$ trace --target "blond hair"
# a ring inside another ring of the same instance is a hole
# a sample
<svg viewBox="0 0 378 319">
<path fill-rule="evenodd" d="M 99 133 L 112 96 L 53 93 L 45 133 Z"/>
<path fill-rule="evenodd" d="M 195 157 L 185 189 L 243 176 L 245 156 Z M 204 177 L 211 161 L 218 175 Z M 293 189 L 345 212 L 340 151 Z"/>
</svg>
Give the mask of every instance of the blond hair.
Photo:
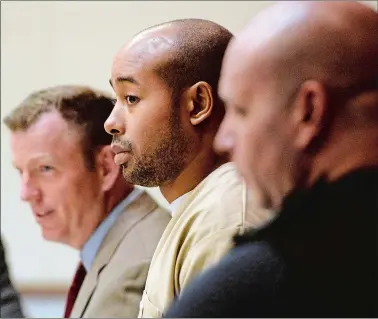
<svg viewBox="0 0 378 319">
<path fill-rule="evenodd" d="M 111 136 L 104 130 L 104 123 L 110 114 L 114 105 L 112 97 L 106 93 L 86 86 L 74 85 L 60 85 L 36 91 L 32 93 L 4 118 L 4 123 L 12 132 L 19 131 L 25 131 L 36 122 L 44 114 L 55 110 L 69 123 L 77 126 L 82 133 L 83 149 L 86 161 L 90 169 L 94 167 L 94 155 L 99 146 L 111 144 Z"/>
</svg>

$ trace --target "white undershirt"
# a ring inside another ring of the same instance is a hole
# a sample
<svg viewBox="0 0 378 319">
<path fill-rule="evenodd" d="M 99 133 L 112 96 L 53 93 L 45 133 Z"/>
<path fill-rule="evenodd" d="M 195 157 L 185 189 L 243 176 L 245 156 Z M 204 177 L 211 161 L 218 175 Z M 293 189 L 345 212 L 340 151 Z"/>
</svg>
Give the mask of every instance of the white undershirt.
<svg viewBox="0 0 378 319">
<path fill-rule="evenodd" d="M 173 217 L 178 208 L 183 201 L 189 194 L 189 192 L 188 192 L 179 197 L 172 202 L 170 204 L 171 216 Z"/>
</svg>

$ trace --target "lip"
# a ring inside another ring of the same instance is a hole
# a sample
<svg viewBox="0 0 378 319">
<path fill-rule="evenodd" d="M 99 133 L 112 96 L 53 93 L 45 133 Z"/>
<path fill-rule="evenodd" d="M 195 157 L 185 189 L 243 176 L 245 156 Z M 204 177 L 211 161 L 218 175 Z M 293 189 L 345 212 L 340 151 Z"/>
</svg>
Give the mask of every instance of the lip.
<svg viewBox="0 0 378 319">
<path fill-rule="evenodd" d="M 34 214 L 38 217 L 42 217 L 49 214 L 54 210 L 51 209 L 49 210 L 45 210 L 41 211 L 43 210 L 36 211 L 38 210 L 34 210 Z"/>
<path fill-rule="evenodd" d="M 128 151 L 129 150 L 127 150 L 119 145 L 117 144 L 111 144 L 111 148 L 112 150 L 115 154 L 124 153 Z"/>
<path fill-rule="evenodd" d="M 117 152 L 114 158 L 114 162 L 118 165 L 122 165 L 126 163 L 127 163 L 130 158 L 130 153 L 126 152 L 119 152 L 118 154 Z"/>
<path fill-rule="evenodd" d="M 40 212 L 35 212 L 34 214 L 37 221 L 39 223 L 45 218 L 51 215 L 54 211 L 55 210 L 46 210 L 48 211 Z"/>
</svg>

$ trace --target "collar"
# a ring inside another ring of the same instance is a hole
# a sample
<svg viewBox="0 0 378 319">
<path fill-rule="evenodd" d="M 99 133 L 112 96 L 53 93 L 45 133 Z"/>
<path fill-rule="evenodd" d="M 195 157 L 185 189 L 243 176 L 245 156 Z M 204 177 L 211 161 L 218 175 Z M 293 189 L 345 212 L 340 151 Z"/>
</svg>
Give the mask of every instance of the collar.
<svg viewBox="0 0 378 319">
<path fill-rule="evenodd" d="M 269 233 L 280 231 L 284 229 L 298 228 L 298 226 L 311 223 L 314 224 L 322 222 L 330 224 L 331 222 L 344 220 L 348 218 L 356 218 L 356 213 L 348 208 L 358 203 L 361 210 L 357 218 L 363 218 L 367 219 L 371 213 L 371 209 L 364 207 L 374 201 L 377 206 L 378 182 L 378 167 L 365 167 L 350 172 L 341 177 L 337 180 L 330 182 L 323 177 L 319 178 L 317 182 L 310 188 L 306 189 L 299 189 L 287 195 L 283 202 L 282 207 L 276 218 L 271 221 L 267 226 L 260 229 L 251 229 L 242 235 L 238 235 L 234 237 L 236 245 L 258 240 Z"/>
<path fill-rule="evenodd" d="M 171 202 L 169 206 L 170 206 L 170 213 L 172 217 L 173 217 L 178 208 L 183 201 L 189 194 L 191 192 L 187 192 L 176 199 L 172 202 Z"/>
</svg>

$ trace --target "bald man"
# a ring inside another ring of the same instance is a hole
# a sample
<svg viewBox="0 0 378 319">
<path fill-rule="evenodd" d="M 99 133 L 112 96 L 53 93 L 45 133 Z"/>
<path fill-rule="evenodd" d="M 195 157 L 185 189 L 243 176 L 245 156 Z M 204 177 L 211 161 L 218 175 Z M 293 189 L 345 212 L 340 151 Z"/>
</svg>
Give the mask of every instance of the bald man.
<svg viewBox="0 0 378 319">
<path fill-rule="evenodd" d="M 378 317 L 378 283 L 378 86 L 378 13 L 356 2 L 321 2 L 292 2 L 275 5 L 257 16 L 252 22 L 230 45 L 225 56 L 220 83 L 220 94 L 227 106 L 227 113 L 216 138 L 216 148 L 228 151 L 261 206 L 279 209 L 278 217 L 264 228 L 235 237 L 236 247 L 214 267 L 192 281 L 167 313 L 165 317 Z"/>
<path fill-rule="evenodd" d="M 233 235 L 242 233 L 248 227 L 257 226 L 269 217 L 269 212 L 254 210 L 246 191 L 246 186 L 227 157 L 217 155 L 211 146 L 224 114 L 224 107 L 217 95 L 217 88 L 223 55 L 233 34 L 218 24 L 205 20 L 188 19 L 164 23 L 143 31 L 122 47 L 114 59 L 110 82 L 118 98 L 112 113 L 105 124 L 106 130 L 113 135 L 112 145 L 116 163 L 122 166 L 124 176 L 127 181 L 147 187 L 158 186 L 171 207 L 172 219 L 164 232 L 153 257 L 140 307 L 139 317 L 161 317 L 172 301 L 194 277 L 208 267 L 214 264 L 231 248 Z"/>
</svg>

